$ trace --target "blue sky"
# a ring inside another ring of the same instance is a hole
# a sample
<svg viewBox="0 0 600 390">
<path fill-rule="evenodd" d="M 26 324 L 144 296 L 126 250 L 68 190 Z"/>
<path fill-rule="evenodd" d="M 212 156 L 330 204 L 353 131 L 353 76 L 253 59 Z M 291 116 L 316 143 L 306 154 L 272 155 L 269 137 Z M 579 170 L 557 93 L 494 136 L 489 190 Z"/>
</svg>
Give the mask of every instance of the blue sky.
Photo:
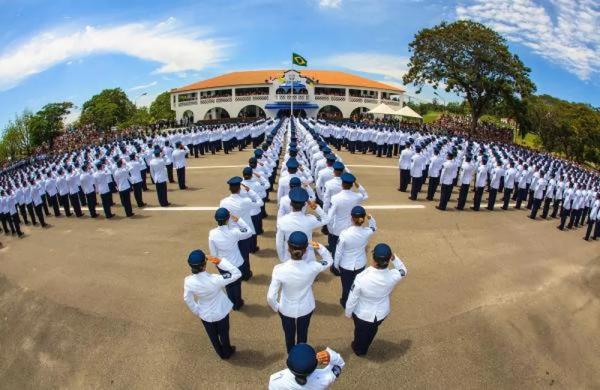
<svg viewBox="0 0 600 390">
<path fill-rule="evenodd" d="M 309 62 L 309 68 L 346 70 L 399 86 L 409 57 L 408 44 L 419 29 L 459 18 L 468 18 L 480 21 L 494 28 L 506 37 L 512 50 L 530 67 L 539 93 L 548 93 L 564 99 L 600 105 L 600 3 L 596 0 L 473 0 L 458 1 L 384 0 L 309 0 L 283 1 L 275 0 L 215 1 L 138 1 L 0 0 L 0 100 L 0 129 L 17 113 L 26 108 L 35 111 L 48 102 L 69 100 L 78 106 L 104 88 L 121 87 L 137 104 L 146 105 L 160 92 L 233 70 L 289 67 L 291 51 L 301 53 Z M 408 94 L 429 101 L 433 96 L 430 88 L 417 96 L 409 85 Z M 448 101 L 456 96 L 445 95 Z"/>
</svg>

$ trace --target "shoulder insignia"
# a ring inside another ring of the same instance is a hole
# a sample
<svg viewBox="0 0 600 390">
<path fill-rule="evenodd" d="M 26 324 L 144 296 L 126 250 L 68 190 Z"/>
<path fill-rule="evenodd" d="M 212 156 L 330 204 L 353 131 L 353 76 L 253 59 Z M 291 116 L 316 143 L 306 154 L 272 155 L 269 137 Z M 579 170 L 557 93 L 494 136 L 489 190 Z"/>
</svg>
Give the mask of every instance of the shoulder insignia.
<svg viewBox="0 0 600 390">
<path fill-rule="evenodd" d="M 332 372 L 336 377 L 337 379 L 341 373 L 341 368 L 337 365 L 336 365 L 332 367 Z"/>
<path fill-rule="evenodd" d="M 350 289 L 350 291 L 353 291 L 355 286 L 355 284 L 353 283 Z"/>
<path fill-rule="evenodd" d="M 326 266 L 327 264 L 327 262 L 323 260 L 319 263 L 321 263 L 321 265 Z"/>
<path fill-rule="evenodd" d="M 222 274 L 222 276 L 224 279 L 228 279 L 231 278 L 231 274 L 230 272 L 226 272 Z"/>
</svg>

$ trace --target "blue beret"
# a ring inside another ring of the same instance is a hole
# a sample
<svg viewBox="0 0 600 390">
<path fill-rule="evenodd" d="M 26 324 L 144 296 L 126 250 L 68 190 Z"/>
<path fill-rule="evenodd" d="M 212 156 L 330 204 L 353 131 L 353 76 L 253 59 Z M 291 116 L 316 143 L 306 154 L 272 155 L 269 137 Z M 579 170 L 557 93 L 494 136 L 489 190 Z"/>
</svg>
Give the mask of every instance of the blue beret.
<svg viewBox="0 0 600 390">
<path fill-rule="evenodd" d="M 366 211 L 362 206 L 358 205 L 354 207 L 353 207 L 351 211 L 351 216 L 356 217 L 366 216 Z"/>
<path fill-rule="evenodd" d="M 254 157 L 253 157 L 249 159 L 249 163 L 251 164 L 255 164 L 257 163 L 257 159 Z"/>
<path fill-rule="evenodd" d="M 255 156 L 260 158 L 263 154 L 264 153 L 262 149 L 256 149 L 254 152 L 254 154 Z"/>
<path fill-rule="evenodd" d="M 215 215 L 215 220 L 218 221 L 224 221 L 228 219 L 230 215 L 229 211 L 225 208 L 220 208 L 216 210 Z"/>
<path fill-rule="evenodd" d="M 298 168 L 299 164 L 297 160 L 295 158 L 291 158 L 287 160 L 286 167 L 291 169 Z"/>
<path fill-rule="evenodd" d="M 305 189 L 296 187 L 291 189 L 289 195 L 290 201 L 293 202 L 302 203 L 306 202 L 309 198 L 307 191 Z"/>
<path fill-rule="evenodd" d="M 154 151 L 154 155 L 157 157 L 159 157 L 161 152 L 160 149 L 155 149 Z"/>
<path fill-rule="evenodd" d="M 336 156 L 334 154 L 330 154 L 326 156 L 327 161 L 331 162 L 335 162 L 336 160 Z"/>
<path fill-rule="evenodd" d="M 296 177 L 292 177 L 290 180 L 289 184 L 290 188 L 299 187 L 301 186 L 301 182 L 300 178 Z"/>
<path fill-rule="evenodd" d="M 189 254 L 188 259 L 188 264 L 191 266 L 197 266 L 202 265 L 206 262 L 206 257 L 202 250 L 194 250 Z"/>
<path fill-rule="evenodd" d="M 323 147 L 323 153 L 326 154 L 331 153 L 331 149 L 329 147 L 325 147 L 324 149 Z"/>
<path fill-rule="evenodd" d="M 343 183 L 346 183 L 353 184 L 356 180 L 355 176 L 351 174 L 346 172 L 341 175 L 341 179 Z"/>
<path fill-rule="evenodd" d="M 314 372 L 318 364 L 315 351 L 309 344 L 301 343 L 293 346 L 288 354 L 287 365 L 288 368 L 292 373 L 306 376 Z"/>
<path fill-rule="evenodd" d="M 293 246 L 297 247 L 304 248 L 308 246 L 308 238 L 306 234 L 300 231 L 295 231 L 289 236 L 288 243 Z"/>
<path fill-rule="evenodd" d="M 182 143 L 180 142 L 182 141 L 176 141 L 175 146 L 179 147 Z"/>
<path fill-rule="evenodd" d="M 248 166 L 249 167 L 245 167 L 242 172 L 244 176 L 251 175 L 252 175 L 253 171 L 253 169 L 252 168 Z"/>
<path fill-rule="evenodd" d="M 341 171 L 345 169 L 345 167 L 343 163 L 339 161 L 336 161 L 333 165 L 333 169 L 336 170 Z"/>
<path fill-rule="evenodd" d="M 375 246 L 373 251 L 373 255 L 375 259 L 385 260 L 389 260 L 390 259 L 392 255 L 392 251 L 390 247 L 388 245 L 383 243 L 380 243 Z"/>
<path fill-rule="evenodd" d="M 227 181 L 227 184 L 232 185 L 240 185 L 243 180 L 242 178 L 238 176 L 235 176 L 231 178 Z"/>
</svg>

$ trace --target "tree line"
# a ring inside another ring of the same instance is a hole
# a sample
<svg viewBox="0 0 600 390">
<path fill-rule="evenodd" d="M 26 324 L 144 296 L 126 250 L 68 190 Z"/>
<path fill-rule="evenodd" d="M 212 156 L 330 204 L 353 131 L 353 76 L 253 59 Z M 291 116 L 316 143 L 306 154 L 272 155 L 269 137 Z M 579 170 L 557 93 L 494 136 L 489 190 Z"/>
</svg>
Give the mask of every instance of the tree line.
<svg viewBox="0 0 600 390">
<path fill-rule="evenodd" d="M 170 93 L 166 91 L 157 96 L 149 107 L 136 107 L 121 88 L 105 89 L 92 97 L 82 105 L 79 119 L 69 126 L 74 129 L 84 126 L 91 126 L 100 131 L 107 131 L 114 127 L 120 128 L 126 128 L 134 126 L 146 126 L 161 121 L 167 121 L 175 119 L 175 113 L 170 107 Z M 4 128 L 0 140 L 0 162 L 10 159 L 14 160 L 31 155 L 37 148 L 44 145 L 52 148 L 54 139 L 62 132 L 65 127 L 64 119 L 76 106 L 71 102 L 58 102 L 47 104 L 38 111 L 34 113 L 27 109 L 8 122 Z"/>
</svg>

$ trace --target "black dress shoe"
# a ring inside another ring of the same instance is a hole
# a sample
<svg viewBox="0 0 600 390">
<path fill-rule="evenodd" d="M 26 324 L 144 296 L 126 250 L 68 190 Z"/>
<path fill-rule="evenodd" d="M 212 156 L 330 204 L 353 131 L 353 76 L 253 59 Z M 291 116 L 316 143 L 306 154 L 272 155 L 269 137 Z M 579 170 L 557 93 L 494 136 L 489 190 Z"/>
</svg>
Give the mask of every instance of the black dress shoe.
<svg viewBox="0 0 600 390">
<path fill-rule="evenodd" d="M 225 360 L 226 360 L 230 358 L 234 355 L 236 351 L 236 347 L 235 346 L 231 346 L 230 352 L 226 355 L 221 358 Z"/>
</svg>

